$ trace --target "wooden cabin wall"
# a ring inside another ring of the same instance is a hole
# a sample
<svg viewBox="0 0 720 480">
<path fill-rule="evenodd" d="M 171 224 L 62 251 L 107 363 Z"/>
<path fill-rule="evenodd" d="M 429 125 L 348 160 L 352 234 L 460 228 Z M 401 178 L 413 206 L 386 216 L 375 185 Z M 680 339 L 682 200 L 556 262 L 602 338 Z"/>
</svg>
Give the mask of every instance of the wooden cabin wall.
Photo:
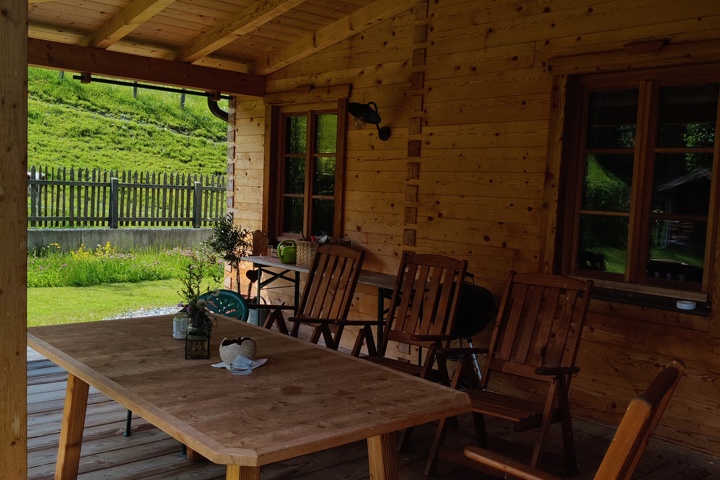
<svg viewBox="0 0 720 480">
<path fill-rule="evenodd" d="M 702 0 L 436 0 L 419 2 L 416 8 L 268 76 L 267 93 L 291 92 L 298 88 L 352 84 L 351 101 L 376 102 L 383 120 L 393 131 L 389 141 L 379 141 L 374 128 L 348 129 L 343 234 L 367 252 L 367 269 L 395 273 L 401 251 L 436 252 L 467 259 L 477 282 L 500 296 L 509 270 L 523 272 L 546 271 L 552 251 L 557 192 L 557 167 L 549 154 L 561 138 L 551 121 L 554 79 L 547 65 L 553 57 L 623 51 L 623 44 L 661 37 L 671 44 L 720 39 L 720 1 Z M 720 455 L 720 356 L 714 316 L 700 317 L 593 300 L 579 355 L 580 374 L 572 381 L 573 415 L 616 424 L 632 396 L 643 390 L 657 370 L 673 357 L 685 361 L 687 371 L 656 435 L 700 450 Z M 243 224 L 260 225 L 263 193 L 264 104 L 256 101 L 237 101 L 231 157 L 235 168 L 232 210 Z M 360 286 L 351 317 L 373 318 L 376 311 L 376 291 Z"/>
</svg>

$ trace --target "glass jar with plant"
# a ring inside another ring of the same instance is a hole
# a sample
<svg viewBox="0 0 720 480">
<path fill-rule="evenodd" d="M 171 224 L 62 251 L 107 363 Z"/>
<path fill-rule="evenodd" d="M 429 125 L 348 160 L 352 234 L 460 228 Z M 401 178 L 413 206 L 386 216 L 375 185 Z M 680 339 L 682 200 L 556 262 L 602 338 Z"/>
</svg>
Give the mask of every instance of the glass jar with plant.
<svg viewBox="0 0 720 480">
<path fill-rule="evenodd" d="M 178 292 L 183 300 L 181 304 L 182 308 L 188 315 L 188 320 L 185 351 L 185 359 L 204 358 L 209 358 L 210 349 L 209 344 L 212 331 L 213 323 L 206 310 L 203 296 L 218 286 L 221 272 L 215 255 L 202 248 L 189 252 L 187 262 L 183 268 L 180 277 L 182 287 Z M 210 277 L 210 282 L 205 282 L 206 277 Z"/>
</svg>

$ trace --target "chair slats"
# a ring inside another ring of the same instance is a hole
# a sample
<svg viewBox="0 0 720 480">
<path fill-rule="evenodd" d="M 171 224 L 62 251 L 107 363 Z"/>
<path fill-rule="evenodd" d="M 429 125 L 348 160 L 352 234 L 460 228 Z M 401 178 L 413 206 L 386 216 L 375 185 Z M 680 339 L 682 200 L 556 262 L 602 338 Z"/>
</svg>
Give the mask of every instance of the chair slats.
<svg viewBox="0 0 720 480">
<path fill-rule="evenodd" d="M 647 445 L 673 394 L 676 389 L 685 367 L 680 360 L 672 360 L 654 379 L 644 393 L 632 400 L 594 477 L 595 480 L 630 480 L 638 464 L 646 449 Z M 465 455 L 472 460 L 482 472 L 493 472 L 505 478 L 516 478 L 528 480 L 559 480 L 557 477 L 496 453 L 475 446 L 465 447 Z"/>
<path fill-rule="evenodd" d="M 550 424 L 560 420 L 568 470 L 576 470 L 574 446 L 568 398 L 568 392 L 589 302 L 592 283 L 558 275 L 544 274 L 516 274 L 511 271 L 488 349 L 488 356 L 478 387 L 467 390 L 471 397 L 476 420 L 482 422 L 482 414 L 514 421 L 516 429 L 539 428 L 530 463 L 534 467 L 540 459 Z M 446 424 L 441 420 L 425 473 L 431 473 L 436 463 L 436 454 L 442 453 Z M 496 389 L 495 385 L 504 382 L 531 387 L 527 382 L 533 382 L 532 389 L 515 395 L 497 393 L 506 389 Z M 457 370 L 458 377 L 468 370 L 468 359 L 464 358 Z M 476 430 L 484 432 L 484 425 L 476 425 Z M 452 384 L 460 384 L 460 380 L 456 377 Z"/>
<path fill-rule="evenodd" d="M 294 336 L 298 336 L 301 325 L 309 325 L 313 330 L 310 337 L 311 342 L 318 343 L 322 336 L 327 347 L 335 349 L 339 347 L 344 326 L 341 322 L 347 319 L 364 258 L 364 252 L 343 245 L 320 245 L 315 253 L 295 315 L 288 320 L 294 324 L 289 333 Z M 265 328 L 271 328 L 277 323 L 280 331 L 289 332 L 281 315 L 277 313 L 269 316 L 265 324 Z M 277 309 L 275 305 L 260 305 L 256 308 Z"/>
</svg>

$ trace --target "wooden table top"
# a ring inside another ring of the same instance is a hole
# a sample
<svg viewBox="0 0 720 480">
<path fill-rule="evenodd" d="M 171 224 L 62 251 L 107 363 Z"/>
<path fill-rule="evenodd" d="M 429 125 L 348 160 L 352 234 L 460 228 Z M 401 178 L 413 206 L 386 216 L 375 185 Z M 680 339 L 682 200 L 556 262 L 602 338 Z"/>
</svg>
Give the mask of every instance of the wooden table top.
<svg viewBox="0 0 720 480">
<path fill-rule="evenodd" d="M 184 360 L 184 342 L 172 339 L 172 316 L 161 316 L 28 328 L 28 342 L 30 346 L 77 377 L 130 409 L 211 461 L 218 464 L 260 466 L 414 426 L 469 411 L 470 405 L 466 394 L 374 365 L 361 359 L 225 317 L 218 317 L 212 336 L 210 360 Z M 257 344 L 258 358 L 268 358 L 267 363 L 246 376 L 234 376 L 228 370 L 210 367 L 219 361 L 218 347 L 221 339 L 251 336 Z"/>
<path fill-rule="evenodd" d="M 394 275 L 366 270 L 362 270 L 357 283 L 389 290 L 393 290 L 396 276 Z M 310 267 L 305 267 L 292 264 L 283 264 L 278 257 L 266 256 L 247 256 L 246 260 L 261 266 L 275 268 L 281 268 L 302 273 L 308 273 Z"/>
</svg>

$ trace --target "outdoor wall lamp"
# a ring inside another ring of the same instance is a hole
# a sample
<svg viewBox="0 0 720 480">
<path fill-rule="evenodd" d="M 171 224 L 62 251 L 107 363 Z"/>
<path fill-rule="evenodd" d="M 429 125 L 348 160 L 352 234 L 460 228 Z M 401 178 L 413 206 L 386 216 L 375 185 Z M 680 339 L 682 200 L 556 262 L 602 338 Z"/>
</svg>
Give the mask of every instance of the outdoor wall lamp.
<svg viewBox="0 0 720 480">
<path fill-rule="evenodd" d="M 376 126 L 378 131 L 378 138 L 384 141 L 389 139 L 390 135 L 390 128 L 386 126 L 384 127 L 380 127 L 381 118 L 378 113 L 377 106 L 373 101 L 366 104 L 351 102 L 347 107 L 349 112 L 354 118 L 354 124 L 357 129 L 363 128 L 366 124 L 372 124 Z"/>
</svg>

